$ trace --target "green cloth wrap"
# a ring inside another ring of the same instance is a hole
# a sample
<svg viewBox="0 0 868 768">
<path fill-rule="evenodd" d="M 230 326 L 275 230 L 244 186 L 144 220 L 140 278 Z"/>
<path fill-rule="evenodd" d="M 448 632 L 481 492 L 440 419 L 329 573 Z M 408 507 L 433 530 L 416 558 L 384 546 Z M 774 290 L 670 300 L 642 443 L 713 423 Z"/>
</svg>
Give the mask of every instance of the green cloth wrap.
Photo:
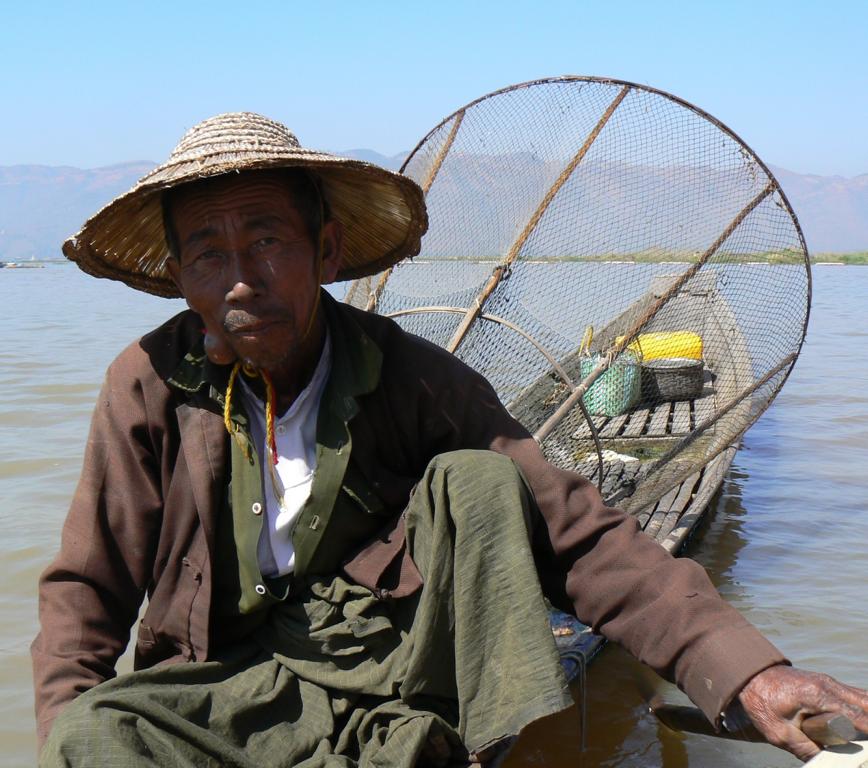
<svg viewBox="0 0 868 768">
<path fill-rule="evenodd" d="M 299 596 L 276 605 L 250 642 L 237 646 L 214 661 L 158 667 L 119 677 L 83 694 L 59 716 L 41 756 L 42 766 L 226 766 L 261 767 L 412 766 L 446 756 L 450 765 L 466 764 L 471 756 L 501 753 L 527 723 L 573 705 L 561 668 L 531 554 L 528 526 L 530 498 L 511 460 L 491 452 L 461 451 L 437 457 L 429 465 L 404 514 L 408 548 L 424 580 L 424 588 L 407 598 L 382 600 L 340 575 L 306 578 Z"/>
</svg>

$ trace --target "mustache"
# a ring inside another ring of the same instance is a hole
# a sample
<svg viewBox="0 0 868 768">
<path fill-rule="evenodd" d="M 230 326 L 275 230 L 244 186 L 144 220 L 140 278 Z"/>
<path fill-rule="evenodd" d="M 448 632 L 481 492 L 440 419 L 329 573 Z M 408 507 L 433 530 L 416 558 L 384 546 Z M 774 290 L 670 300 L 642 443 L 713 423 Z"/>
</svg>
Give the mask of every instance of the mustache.
<svg viewBox="0 0 868 768">
<path fill-rule="evenodd" d="M 223 326 L 226 331 L 231 333 L 243 329 L 253 328 L 273 321 L 279 319 L 276 315 L 256 315 L 242 309 L 233 309 L 228 312 L 223 320 Z"/>
</svg>

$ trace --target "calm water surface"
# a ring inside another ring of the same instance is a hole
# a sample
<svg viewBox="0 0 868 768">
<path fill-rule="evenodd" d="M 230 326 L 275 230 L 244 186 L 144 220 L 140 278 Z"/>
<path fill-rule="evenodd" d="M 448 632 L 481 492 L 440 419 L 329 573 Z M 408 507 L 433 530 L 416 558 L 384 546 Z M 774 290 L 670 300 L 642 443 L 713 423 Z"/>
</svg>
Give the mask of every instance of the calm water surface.
<svg viewBox="0 0 868 768">
<path fill-rule="evenodd" d="M 819 267 L 815 269 L 815 296 L 808 342 L 793 375 L 773 407 L 748 434 L 708 522 L 689 551 L 708 568 L 722 592 L 798 664 L 868 687 L 868 614 L 864 598 L 868 581 L 868 321 L 865 316 L 868 267 Z M 59 545 L 60 527 L 81 466 L 81 454 L 91 410 L 105 367 L 125 344 L 184 307 L 181 303 L 149 297 L 111 282 L 87 277 L 70 265 L 0 272 L 0 298 L 8 320 L 0 347 L 0 553 L 5 573 L 0 596 L 0 766 L 24 766 L 36 763 L 28 646 L 36 630 L 36 579 Z M 793 766 L 798 762 L 770 747 L 744 746 L 702 737 L 677 738 L 655 727 L 635 690 L 636 664 L 616 648 L 608 648 L 589 671 L 587 748 L 582 756 L 577 748 L 578 718 L 572 713 L 535 728 L 522 742 L 513 765 L 603 766 L 666 767 Z"/>
</svg>

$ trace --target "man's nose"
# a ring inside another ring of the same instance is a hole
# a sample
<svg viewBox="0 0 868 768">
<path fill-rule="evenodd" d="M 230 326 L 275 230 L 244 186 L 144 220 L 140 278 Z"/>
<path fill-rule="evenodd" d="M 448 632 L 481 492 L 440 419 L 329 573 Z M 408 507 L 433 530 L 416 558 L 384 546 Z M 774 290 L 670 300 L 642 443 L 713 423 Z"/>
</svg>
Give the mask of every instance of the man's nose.
<svg viewBox="0 0 868 768">
<path fill-rule="evenodd" d="M 261 280 L 255 268 L 254 259 L 236 252 L 230 260 L 231 264 L 229 278 L 232 284 L 225 297 L 228 303 L 241 303 L 251 300 L 261 291 Z"/>
<path fill-rule="evenodd" d="M 242 281 L 237 281 L 227 293 L 225 298 L 227 303 L 243 303 L 252 299 L 257 295 L 255 290 L 249 283 Z"/>
</svg>

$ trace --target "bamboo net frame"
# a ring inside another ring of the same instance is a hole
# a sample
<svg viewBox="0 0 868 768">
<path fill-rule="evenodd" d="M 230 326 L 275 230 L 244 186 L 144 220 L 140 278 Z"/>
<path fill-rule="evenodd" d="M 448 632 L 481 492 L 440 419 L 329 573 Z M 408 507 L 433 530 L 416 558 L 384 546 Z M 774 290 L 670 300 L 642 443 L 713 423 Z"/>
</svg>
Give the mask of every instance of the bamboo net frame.
<svg viewBox="0 0 868 768">
<path fill-rule="evenodd" d="M 603 78 L 563 77 L 518 84 L 477 99 L 446 118 L 417 145 L 401 169 L 424 187 L 431 224 L 417 261 L 400 264 L 365 283 L 354 283 L 349 294 L 357 305 L 395 317 L 406 328 L 444 346 L 488 377 L 509 409 L 537 439 L 548 458 L 561 467 L 593 475 L 608 497 L 637 512 L 731 446 L 770 404 L 791 371 L 803 343 L 809 314 L 811 279 L 805 240 L 788 200 L 768 168 L 734 132 L 704 111 L 670 94 L 641 85 Z M 702 377 L 688 394 L 666 390 L 664 376 L 625 358 L 661 334 L 698 338 Z M 580 349 L 588 325 L 595 330 L 592 346 Z M 640 469 L 628 476 L 624 463 Z"/>
</svg>

